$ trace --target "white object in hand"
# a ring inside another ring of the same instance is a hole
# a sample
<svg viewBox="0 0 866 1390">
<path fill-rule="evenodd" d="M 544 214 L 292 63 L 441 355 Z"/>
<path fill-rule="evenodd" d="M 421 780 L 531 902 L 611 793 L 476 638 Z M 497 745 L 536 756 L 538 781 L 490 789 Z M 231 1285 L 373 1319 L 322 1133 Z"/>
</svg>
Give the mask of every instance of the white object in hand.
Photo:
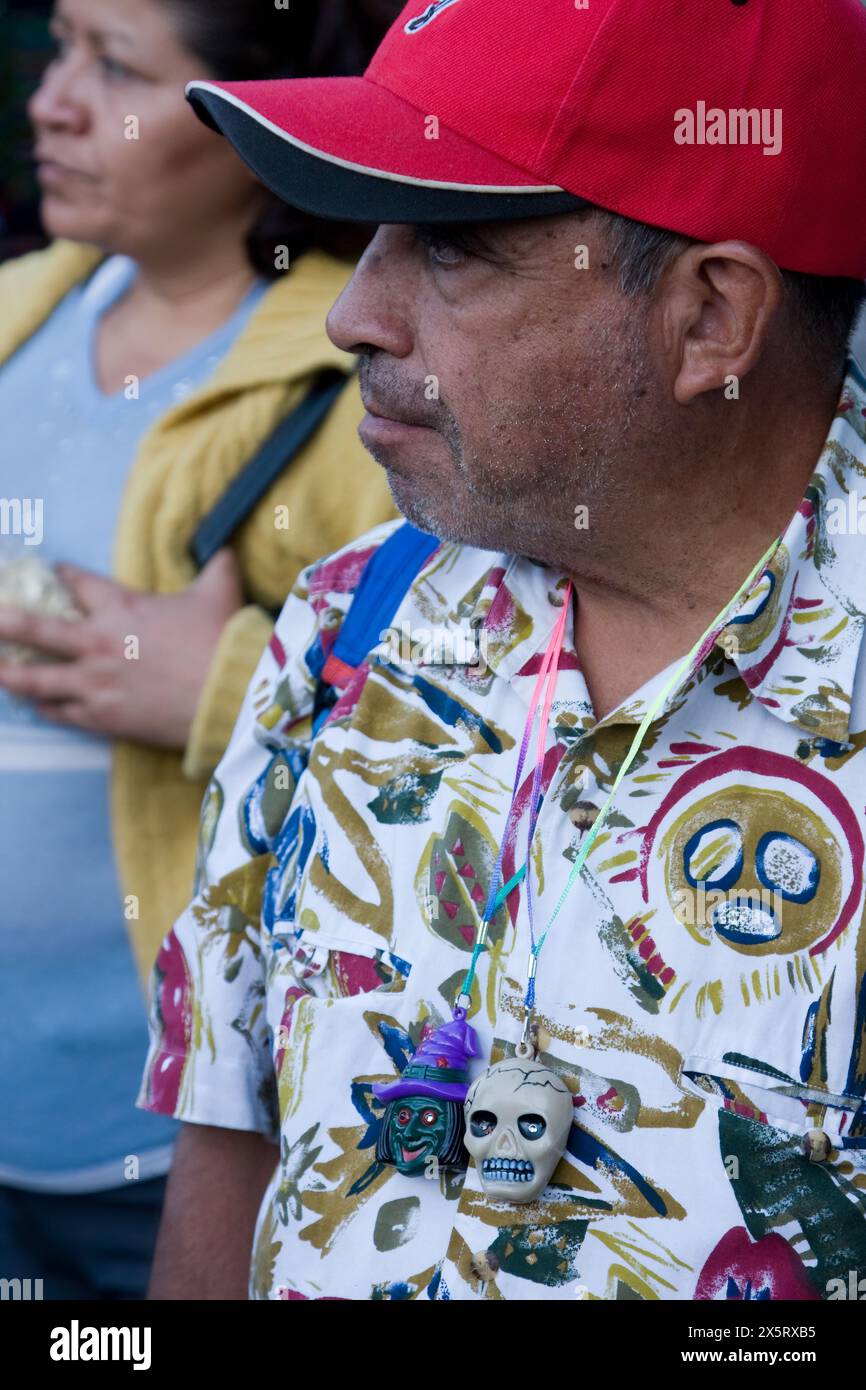
<svg viewBox="0 0 866 1390">
<path fill-rule="evenodd" d="M 17 607 L 31 612 L 74 620 L 82 616 L 71 594 L 50 566 L 40 558 L 25 553 L 0 564 L 0 607 Z M 57 659 L 51 654 L 20 642 L 0 641 L 0 659 L 27 662 Z"/>
</svg>

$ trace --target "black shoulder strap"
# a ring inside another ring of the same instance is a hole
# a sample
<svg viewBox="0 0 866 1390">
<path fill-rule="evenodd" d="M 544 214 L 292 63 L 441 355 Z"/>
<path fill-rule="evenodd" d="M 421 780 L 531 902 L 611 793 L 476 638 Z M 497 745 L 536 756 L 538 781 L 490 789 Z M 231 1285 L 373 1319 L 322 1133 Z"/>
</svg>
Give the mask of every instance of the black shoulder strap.
<svg viewBox="0 0 866 1390">
<path fill-rule="evenodd" d="M 350 378 L 337 368 L 328 368 L 319 374 L 310 391 L 297 408 L 284 417 L 252 458 L 236 476 L 211 510 L 199 523 L 191 539 L 189 548 L 197 566 L 201 568 L 225 545 L 283 471 L 288 463 L 302 448 L 325 418 L 342 389 Z"/>
</svg>

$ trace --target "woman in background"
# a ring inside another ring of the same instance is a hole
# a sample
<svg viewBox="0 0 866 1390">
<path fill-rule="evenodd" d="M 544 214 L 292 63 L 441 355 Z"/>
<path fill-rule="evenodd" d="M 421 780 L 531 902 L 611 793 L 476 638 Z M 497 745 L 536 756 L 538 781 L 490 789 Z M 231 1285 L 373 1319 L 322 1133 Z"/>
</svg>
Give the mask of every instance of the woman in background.
<svg viewBox="0 0 866 1390">
<path fill-rule="evenodd" d="M 30 104 L 49 248 L 0 267 L 0 394 L 2 491 L 39 524 L 17 540 L 17 551 L 53 563 L 83 615 L 73 622 L 7 608 L 0 612 L 0 642 L 25 640 L 42 658 L 31 665 L 0 660 L 0 859 L 3 863 L 0 938 L 0 1275 L 42 1279 L 45 1298 L 132 1298 L 144 1295 L 176 1125 L 134 1108 L 146 1040 L 144 1008 L 127 930 L 143 976 L 190 893 L 200 797 L 224 746 L 277 610 L 301 566 L 394 513 L 386 484 L 355 435 L 363 410 L 353 377 L 321 426 L 225 547 L 197 575 L 187 547 L 197 524 L 324 368 L 354 365 L 327 340 L 323 322 L 360 249 L 343 230 L 288 211 L 262 188 L 221 137 L 204 128 L 185 103 L 184 84 L 192 77 L 262 78 L 362 72 L 400 0 L 295 0 L 285 9 L 268 0 L 58 0 L 51 22 L 58 50 Z"/>
</svg>

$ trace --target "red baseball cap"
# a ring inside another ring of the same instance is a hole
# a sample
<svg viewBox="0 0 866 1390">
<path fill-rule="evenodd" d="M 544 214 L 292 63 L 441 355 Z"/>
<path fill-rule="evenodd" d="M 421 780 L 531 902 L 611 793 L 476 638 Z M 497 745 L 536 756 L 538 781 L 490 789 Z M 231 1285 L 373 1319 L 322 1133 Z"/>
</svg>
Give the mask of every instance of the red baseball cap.
<svg viewBox="0 0 866 1390">
<path fill-rule="evenodd" d="M 225 134 L 262 181 L 287 202 L 321 216 L 349 221 L 441 223 L 538 216 L 593 205 L 706 242 L 736 238 L 760 247 L 785 269 L 829 276 L 866 277 L 866 10 L 861 0 L 431 0 L 411 0 L 387 34 L 363 76 L 238 82 L 191 81 L 186 94 L 203 121 Z"/>
</svg>

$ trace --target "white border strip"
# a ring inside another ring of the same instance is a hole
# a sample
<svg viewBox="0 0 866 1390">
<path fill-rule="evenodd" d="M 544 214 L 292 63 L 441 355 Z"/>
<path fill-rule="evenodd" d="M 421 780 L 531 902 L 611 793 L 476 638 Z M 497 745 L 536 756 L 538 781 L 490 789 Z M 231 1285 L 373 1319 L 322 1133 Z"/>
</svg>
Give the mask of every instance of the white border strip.
<svg viewBox="0 0 866 1390">
<path fill-rule="evenodd" d="M 278 126 L 235 95 L 227 92 L 213 82 L 195 80 L 187 84 L 185 91 L 187 96 L 192 92 L 208 91 L 250 115 L 262 126 L 280 138 L 307 154 L 350 171 L 387 181 L 406 184 L 412 186 L 459 192 L 490 194 L 525 194 L 562 193 L 567 191 L 556 185 L 506 186 L 474 185 L 416 178 L 354 163 L 323 151 L 300 140 Z"/>
<path fill-rule="evenodd" d="M 50 1193 L 56 1195 L 83 1195 L 112 1190 L 167 1175 L 172 1164 L 174 1145 L 165 1145 L 139 1154 L 139 1177 L 134 1180 L 124 1178 L 125 1156 L 112 1161 L 68 1172 L 45 1172 L 20 1170 L 12 1166 L 0 1165 L 0 1182 L 22 1191 Z"/>
</svg>

